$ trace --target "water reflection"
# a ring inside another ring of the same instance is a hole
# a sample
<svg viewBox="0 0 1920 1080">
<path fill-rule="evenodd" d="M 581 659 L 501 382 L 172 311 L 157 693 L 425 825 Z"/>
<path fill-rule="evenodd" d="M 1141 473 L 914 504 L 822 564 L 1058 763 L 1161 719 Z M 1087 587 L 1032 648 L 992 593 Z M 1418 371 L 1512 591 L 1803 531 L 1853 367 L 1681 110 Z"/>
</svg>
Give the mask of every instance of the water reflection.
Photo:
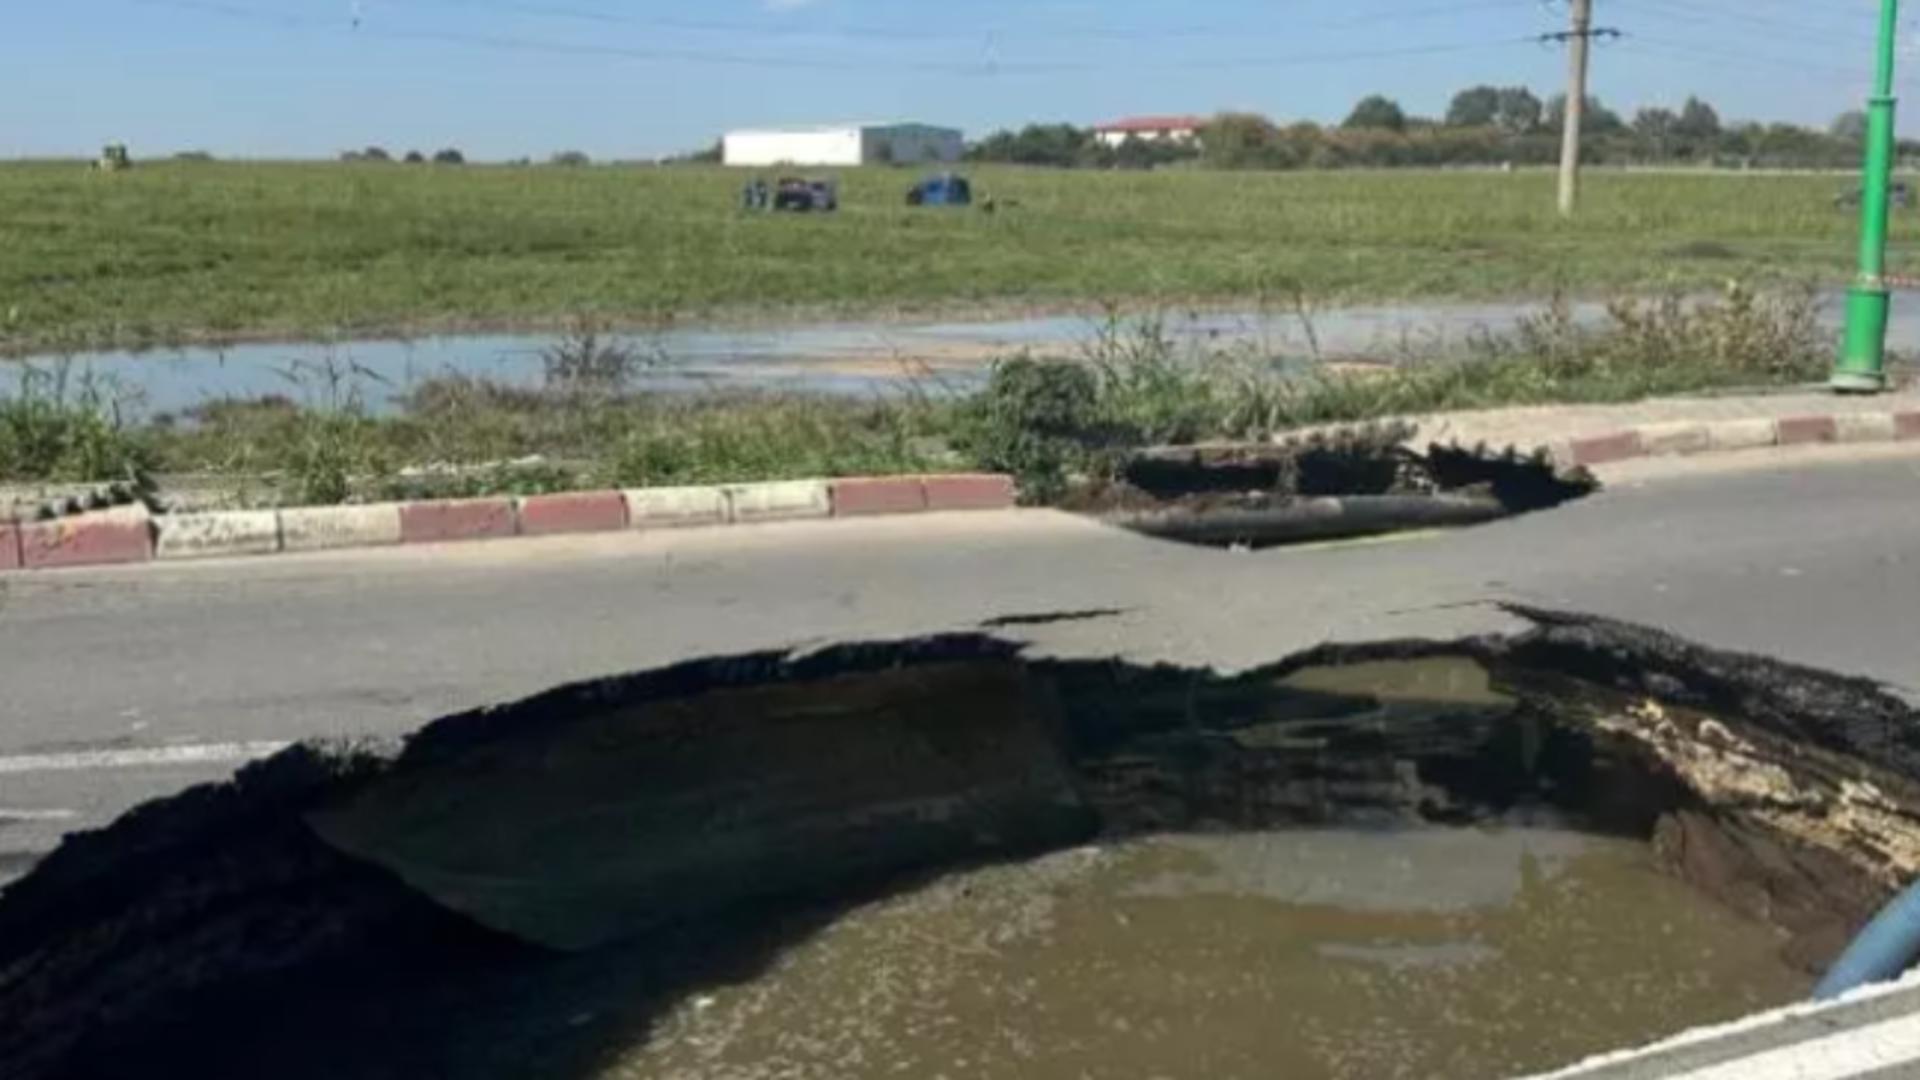
<svg viewBox="0 0 1920 1080">
<path fill-rule="evenodd" d="M 1800 998 L 1809 980 L 1780 963 L 1774 931 L 1742 921 L 1654 869 L 1644 845 L 1546 826 L 1487 830 L 1307 831 L 1237 836 L 1170 836 L 1060 854 L 1028 864 L 974 872 L 853 912 L 790 951 L 766 975 L 684 1000 L 607 1077 L 1234 1077 L 1341 1078 L 1498 1076 L 1526 1072 Z"/>
</svg>

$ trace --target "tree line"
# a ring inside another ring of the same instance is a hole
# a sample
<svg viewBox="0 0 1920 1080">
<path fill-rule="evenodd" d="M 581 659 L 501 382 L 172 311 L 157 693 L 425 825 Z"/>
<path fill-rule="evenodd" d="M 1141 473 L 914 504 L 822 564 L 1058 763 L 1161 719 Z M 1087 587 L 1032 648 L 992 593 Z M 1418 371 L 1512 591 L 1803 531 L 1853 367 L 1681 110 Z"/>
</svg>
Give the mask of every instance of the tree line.
<svg viewBox="0 0 1920 1080">
<path fill-rule="evenodd" d="M 1214 115 L 1193 143 L 1151 142 L 1133 138 L 1109 147 L 1090 129 L 1067 124 L 1042 124 L 995 132 L 968 148 L 971 160 L 1076 168 L 1149 168 L 1179 163 L 1223 169 L 1312 169 L 1349 167 L 1535 165 L 1558 162 L 1565 111 L 1564 94 L 1543 100 L 1524 86 L 1477 85 L 1457 92 L 1440 119 L 1411 116 L 1398 102 L 1383 95 L 1367 95 L 1336 125 L 1297 122 L 1283 126 L 1252 112 Z M 1676 107 L 1647 106 L 1626 117 L 1590 96 L 1584 105 L 1582 160 L 1597 165 L 1699 164 L 1733 168 L 1848 168 L 1860 163 L 1866 126 L 1863 113 L 1845 112 L 1823 130 L 1785 123 L 1724 122 L 1717 108 L 1695 96 Z M 1920 157 L 1920 141 L 1902 141 L 1902 157 Z"/>
</svg>

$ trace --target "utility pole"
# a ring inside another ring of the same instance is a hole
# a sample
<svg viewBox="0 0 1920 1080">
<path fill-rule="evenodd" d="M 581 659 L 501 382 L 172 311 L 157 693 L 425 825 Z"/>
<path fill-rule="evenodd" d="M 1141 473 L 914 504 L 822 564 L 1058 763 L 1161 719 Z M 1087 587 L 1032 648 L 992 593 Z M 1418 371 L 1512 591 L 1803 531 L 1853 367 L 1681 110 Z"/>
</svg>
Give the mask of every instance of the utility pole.
<svg viewBox="0 0 1920 1080">
<path fill-rule="evenodd" d="M 1563 111 L 1563 138 L 1558 199 L 1559 213 L 1564 217 L 1571 217 L 1578 199 L 1580 156 L 1592 29 L 1592 0 L 1571 0 L 1572 24 L 1565 39 L 1569 47 L 1569 83 Z"/>
<path fill-rule="evenodd" d="M 1846 327 L 1841 353 L 1829 383 L 1836 392 L 1874 393 L 1885 389 L 1884 359 L 1885 341 L 1890 309 L 1890 294 L 1884 274 L 1889 216 L 1889 189 L 1896 148 L 1893 85 L 1897 29 L 1898 0 L 1881 0 L 1877 63 L 1873 95 L 1869 100 L 1867 137 L 1861 189 L 1862 216 L 1858 274 L 1848 293 Z"/>
</svg>

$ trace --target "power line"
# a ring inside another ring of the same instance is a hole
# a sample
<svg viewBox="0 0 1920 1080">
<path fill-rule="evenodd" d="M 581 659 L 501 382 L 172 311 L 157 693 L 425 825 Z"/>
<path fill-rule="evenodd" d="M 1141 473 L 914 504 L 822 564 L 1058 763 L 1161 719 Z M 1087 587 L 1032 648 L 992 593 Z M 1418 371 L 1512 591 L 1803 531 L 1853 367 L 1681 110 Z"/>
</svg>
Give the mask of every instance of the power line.
<svg viewBox="0 0 1920 1080">
<path fill-rule="evenodd" d="M 1866 82 L 1872 73 L 1864 68 L 1850 68 L 1838 65 L 1816 64 L 1788 57 L 1723 49 L 1698 43 L 1678 41 L 1636 34 L 1627 39 L 1627 47 L 1635 51 L 1647 51 L 1685 57 L 1712 64 L 1741 67 L 1748 69 L 1789 70 L 1805 73 L 1815 73 Z M 1920 75 L 1908 76 L 1907 80 L 1920 79 Z"/>
<path fill-rule="evenodd" d="M 774 69 L 831 70 L 905 70 L 964 75 L 1020 75 L 1114 70 L 1168 70 L 1256 69 L 1468 52 L 1532 42 L 1534 38 L 1486 39 L 1425 45 L 1163 61 L 980 61 L 799 57 L 664 47 L 633 47 L 610 43 L 588 43 L 452 30 L 423 30 L 366 25 L 351 29 L 336 21 L 262 10 L 214 0 L 126 0 L 139 5 L 180 9 L 296 29 L 317 30 L 381 39 L 432 42 L 504 51 L 599 57 L 635 61 L 675 62 Z"/>
<path fill-rule="evenodd" d="M 1679 22 L 1714 26 L 1717 32 L 1738 31 L 1743 23 L 1751 32 L 1766 31 L 1775 38 L 1782 30 L 1800 37 L 1821 37 L 1835 42 L 1870 43 L 1875 39 L 1872 33 L 1856 33 L 1830 26 L 1818 27 L 1745 12 L 1709 7 L 1686 0 L 1613 0 L 1651 15 Z M 1729 19 L 1736 25 L 1728 26 Z"/>
<path fill-rule="evenodd" d="M 807 20 L 803 22 L 750 22 L 644 15 L 533 0 L 416 0 L 412 3 L 471 10 L 488 10 L 539 17 L 643 27 L 656 30 L 775 36 L 825 36 L 913 41 L 978 41 L 989 35 L 1005 38 L 1008 32 L 1005 27 L 970 30 Z M 1286 26 L 1265 28 L 1216 24 L 1157 27 L 1057 26 L 1031 30 L 1037 36 L 1070 35 L 1081 39 L 1123 41 L 1158 41 L 1173 37 L 1248 37 L 1290 35 L 1304 28 L 1337 28 L 1446 17 L 1468 12 L 1532 7 L 1538 0 L 1471 0 L 1370 12 L 1333 18 L 1289 22 Z"/>
</svg>

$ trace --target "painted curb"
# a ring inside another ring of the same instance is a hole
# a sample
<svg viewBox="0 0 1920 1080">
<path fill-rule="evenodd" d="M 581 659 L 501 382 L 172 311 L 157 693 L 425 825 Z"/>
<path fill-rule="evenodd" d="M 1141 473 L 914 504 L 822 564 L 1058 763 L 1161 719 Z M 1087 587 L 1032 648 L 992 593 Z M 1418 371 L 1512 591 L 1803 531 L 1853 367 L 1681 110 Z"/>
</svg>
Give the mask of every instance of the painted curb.
<svg viewBox="0 0 1920 1080">
<path fill-rule="evenodd" d="M 154 558 L 164 561 L 231 556 L 274 554 L 280 550 L 280 514 L 270 511 L 216 512 L 165 516 L 155 519 Z"/>
<path fill-rule="evenodd" d="M 1897 423 L 1892 413 L 1858 413 L 1835 416 L 1837 440 L 1842 443 L 1863 443 L 1896 441 L 1897 435 Z"/>
<path fill-rule="evenodd" d="M 636 529 L 693 527 L 727 524 L 730 519 L 728 494 L 723 488 L 711 486 L 633 489 L 623 492 L 630 527 Z"/>
<path fill-rule="evenodd" d="M 628 523 L 627 502 L 617 490 L 531 496 L 520 499 L 517 508 L 520 534 L 536 536 L 624 530 Z"/>
<path fill-rule="evenodd" d="M 1647 425 L 1638 430 L 1639 444 L 1643 452 L 1650 456 L 1690 455 L 1707 451 L 1711 448 L 1712 440 L 1708 426 L 1703 423 L 1683 423 Z"/>
<path fill-rule="evenodd" d="M 1686 422 L 1647 424 L 1609 433 L 1551 442 L 1546 447 L 1557 464 L 1563 467 L 1601 465 L 1643 457 L 1681 455 L 1841 443 L 1862 444 L 1920 440 L 1920 411 L 1862 411 L 1789 417 L 1739 419 L 1698 423 Z"/>
<path fill-rule="evenodd" d="M 1017 493 L 1012 477 L 1000 474 L 931 475 L 922 478 L 928 510 L 936 511 L 1010 509 L 1017 504 Z"/>
<path fill-rule="evenodd" d="M 0 522 L 0 571 L 16 570 L 22 568 L 21 531 L 19 527 L 9 522 Z"/>
<path fill-rule="evenodd" d="M 294 553 L 376 546 L 389 546 L 401 543 L 403 535 L 401 508 L 398 504 L 374 504 L 370 505 L 284 509 L 279 512 L 283 551 Z"/>
<path fill-rule="evenodd" d="M 1777 445 L 1778 433 L 1776 423 L 1769 419 L 1744 419 L 1718 422 L 1709 425 L 1709 449 L 1716 451 L 1729 451 L 1770 448 Z"/>
<path fill-rule="evenodd" d="M 733 485 L 725 487 L 728 504 L 728 520 L 736 524 L 825 519 L 832 516 L 832 501 L 827 481 L 802 480 Z"/>
<path fill-rule="evenodd" d="M 1785 446 L 1835 442 L 1838 438 L 1838 427 L 1835 417 L 1828 415 L 1783 418 L 1777 422 L 1778 445 Z"/>
<path fill-rule="evenodd" d="M 918 477 L 891 477 L 887 478 L 856 478 L 833 480 L 830 485 L 833 516 L 837 518 L 923 512 L 927 509 L 927 497 L 924 483 Z"/>
<path fill-rule="evenodd" d="M 140 563 L 150 561 L 153 553 L 153 532 L 150 519 L 144 508 L 131 511 L 107 511 L 20 525 L 21 565 L 27 569 L 36 569 Z"/>
<path fill-rule="evenodd" d="M 517 533 L 517 519 L 513 500 L 504 498 L 401 504 L 402 544 L 454 542 L 511 537 Z"/>
</svg>

